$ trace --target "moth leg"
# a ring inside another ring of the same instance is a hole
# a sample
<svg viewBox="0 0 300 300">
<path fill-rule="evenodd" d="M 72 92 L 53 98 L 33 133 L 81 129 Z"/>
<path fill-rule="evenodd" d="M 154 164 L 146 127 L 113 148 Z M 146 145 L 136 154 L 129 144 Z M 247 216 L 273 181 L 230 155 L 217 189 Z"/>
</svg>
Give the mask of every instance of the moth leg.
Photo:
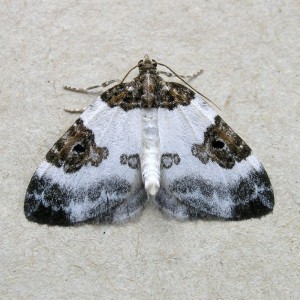
<svg viewBox="0 0 300 300">
<path fill-rule="evenodd" d="M 104 88 L 114 83 L 118 83 L 122 81 L 118 79 L 114 79 L 105 82 L 99 85 L 97 85 L 85 88 L 81 88 L 72 86 L 63 86 L 64 89 L 67 90 L 80 93 L 90 93 L 88 92 L 94 89 L 100 88 L 100 94 L 103 87 Z"/>
<path fill-rule="evenodd" d="M 74 109 L 64 108 L 65 111 L 71 113 L 83 113 L 86 109 L 88 107 L 84 107 L 82 108 L 76 108 Z"/>
<path fill-rule="evenodd" d="M 63 86 L 64 89 L 67 90 L 80 93 L 88 93 L 92 90 L 95 89 L 100 88 L 100 90 L 101 91 L 97 92 L 101 94 L 103 88 L 104 88 L 114 83 L 118 83 L 122 81 L 118 79 L 114 79 L 105 82 L 99 85 L 97 85 L 85 88 L 81 88 L 72 86 Z M 71 113 L 82 113 L 85 109 L 86 111 L 86 107 L 77 109 L 79 108 L 74 109 L 64 108 L 65 111 Z"/>
<path fill-rule="evenodd" d="M 180 78 L 185 78 L 190 80 L 194 79 L 203 73 L 203 70 L 199 70 L 199 71 L 193 74 L 187 75 L 180 75 L 179 74 Z M 160 71 L 159 71 L 156 73 L 164 75 L 168 77 L 177 77 L 176 75 L 170 72 Z"/>
</svg>

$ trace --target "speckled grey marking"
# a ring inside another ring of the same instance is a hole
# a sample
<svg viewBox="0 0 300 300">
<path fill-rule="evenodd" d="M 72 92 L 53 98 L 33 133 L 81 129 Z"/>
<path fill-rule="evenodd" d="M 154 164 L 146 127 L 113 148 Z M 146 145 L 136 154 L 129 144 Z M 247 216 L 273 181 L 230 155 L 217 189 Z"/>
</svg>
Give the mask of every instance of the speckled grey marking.
<svg viewBox="0 0 300 300">
<path fill-rule="evenodd" d="M 133 169 L 137 169 L 140 168 L 140 159 L 138 154 L 130 155 L 122 154 L 120 157 L 120 163 L 123 165 L 127 165 L 131 168 Z"/>
<path fill-rule="evenodd" d="M 200 175 L 196 177 L 190 176 L 186 176 L 174 181 L 170 186 L 168 192 L 165 188 L 161 188 L 155 198 L 158 207 L 168 215 L 181 219 L 195 219 L 199 218 L 206 219 L 219 219 L 238 220 L 247 219 L 255 217 L 260 217 L 272 211 L 274 204 L 274 197 L 270 181 L 264 169 L 260 171 L 252 171 L 247 178 L 242 178 L 236 182 L 231 182 L 227 184 L 221 184 L 217 185 L 208 181 Z"/>
<path fill-rule="evenodd" d="M 54 182 L 49 178 L 44 176 L 41 178 L 34 174 L 27 189 L 24 208 L 26 217 L 31 221 L 51 225 L 58 225 L 67 226 L 83 222 L 90 222 L 95 223 L 102 222 L 106 222 L 110 223 L 120 216 L 124 219 L 129 218 L 136 211 L 142 210 L 144 206 L 146 198 L 146 192 L 142 189 L 138 189 L 134 192 L 128 182 L 122 178 L 116 177 L 96 182 L 85 188 L 69 189 Z M 81 215 L 80 219 L 70 207 L 77 204 L 81 205 L 86 209 L 81 209 Z M 127 200 L 128 196 L 130 192 L 130 201 Z"/>
<path fill-rule="evenodd" d="M 161 168 L 167 169 L 171 168 L 173 164 L 178 165 L 180 162 L 180 158 L 178 154 L 177 153 L 173 154 L 169 153 L 166 153 L 161 156 Z"/>
</svg>

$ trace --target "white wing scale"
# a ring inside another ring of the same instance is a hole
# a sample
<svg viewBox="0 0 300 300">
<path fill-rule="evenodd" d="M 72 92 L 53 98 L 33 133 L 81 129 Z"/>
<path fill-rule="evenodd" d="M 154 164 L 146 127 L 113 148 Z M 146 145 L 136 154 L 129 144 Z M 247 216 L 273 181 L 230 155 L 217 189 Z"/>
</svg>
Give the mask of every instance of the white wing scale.
<svg viewBox="0 0 300 300">
<path fill-rule="evenodd" d="M 194 144 L 202 144 L 208 127 L 214 124 L 217 115 L 199 95 L 187 106 L 180 106 L 172 111 L 167 111 L 159 108 L 158 119 L 158 126 L 162 153 L 177 153 L 180 158 L 180 163 L 169 168 L 161 168 L 161 187 L 156 197 L 156 203 L 165 213 L 179 219 L 202 218 L 213 218 L 237 220 L 261 216 L 272 210 L 274 203 L 272 189 L 267 175 L 261 163 L 252 155 L 243 160 L 236 162 L 232 168 L 225 168 L 210 160 L 205 164 L 192 154 L 192 148 Z"/>
<path fill-rule="evenodd" d="M 146 198 L 146 194 L 143 188 L 141 174 L 139 168 L 131 168 L 126 164 L 121 164 L 119 158 L 123 155 L 127 156 L 140 153 L 141 137 L 141 115 L 139 109 L 134 109 L 126 112 L 119 107 L 109 108 L 99 97 L 80 117 L 84 126 L 94 134 L 95 143 L 97 147 L 106 147 L 109 155 L 96 167 L 90 164 L 84 165 L 77 172 L 66 173 L 62 167 L 57 167 L 45 159 L 35 173 L 27 190 L 25 204 L 25 213 L 27 218 L 42 223 L 68 225 L 88 221 L 99 221 L 121 222 L 133 217 L 143 209 Z"/>
</svg>

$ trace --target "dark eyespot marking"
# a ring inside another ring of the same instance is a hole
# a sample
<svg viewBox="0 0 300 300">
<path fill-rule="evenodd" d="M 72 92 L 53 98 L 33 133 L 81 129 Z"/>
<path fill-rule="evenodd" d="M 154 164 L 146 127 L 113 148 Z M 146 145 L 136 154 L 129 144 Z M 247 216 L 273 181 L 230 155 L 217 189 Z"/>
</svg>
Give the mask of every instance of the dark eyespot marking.
<svg viewBox="0 0 300 300">
<path fill-rule="evenodd" d="M 85 152 L 85 148 L 80 144 L 76 144 L 73 148 L 73 152 L 74 151 L 78 153 L 81 153 Z"/>
<path fill-rule="evenodd" d="M 224 146 L 224 142 L 220 140 L 213 140 L 212 142 L 212 146 L 217 149 L 222 149 Z"/>
</svg>

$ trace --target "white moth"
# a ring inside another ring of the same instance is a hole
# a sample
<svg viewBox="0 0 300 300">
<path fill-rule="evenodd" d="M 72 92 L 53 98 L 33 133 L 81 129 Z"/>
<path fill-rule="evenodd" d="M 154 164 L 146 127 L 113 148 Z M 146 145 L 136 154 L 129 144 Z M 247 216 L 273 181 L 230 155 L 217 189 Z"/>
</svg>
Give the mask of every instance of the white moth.
<svg viewBox="0 0 300 300">
<path fill-rule="evenodd" d="M 28 187 L 25 199 L 25 215 L 31 221 L 53 225 L 71 225 L 86 222 L 122 222 L 132 218 L 142 211 L 148 198 L 154 202 L 165 214 L 180 219 L 190 219 L 203 218 L 229 220 L 239 220 L 262 216 L 272 211 L 274 204 L 272 187 L 266 172 L 260 162 L 252 155 L 251 150 L 239 136 L 210 108 L 203 95 L 181 84 L 163 80 L 160 74 L 170 75 L 157 69 L 157 65 L 166 66 L 150 59 L 147 55 L 138 64 L 139 74 L 133 81 L 125 83 L 123 81 L 100 95 L 83 113 L 70 129 L 56 142 L 34 174 Z"/>
</svg>

